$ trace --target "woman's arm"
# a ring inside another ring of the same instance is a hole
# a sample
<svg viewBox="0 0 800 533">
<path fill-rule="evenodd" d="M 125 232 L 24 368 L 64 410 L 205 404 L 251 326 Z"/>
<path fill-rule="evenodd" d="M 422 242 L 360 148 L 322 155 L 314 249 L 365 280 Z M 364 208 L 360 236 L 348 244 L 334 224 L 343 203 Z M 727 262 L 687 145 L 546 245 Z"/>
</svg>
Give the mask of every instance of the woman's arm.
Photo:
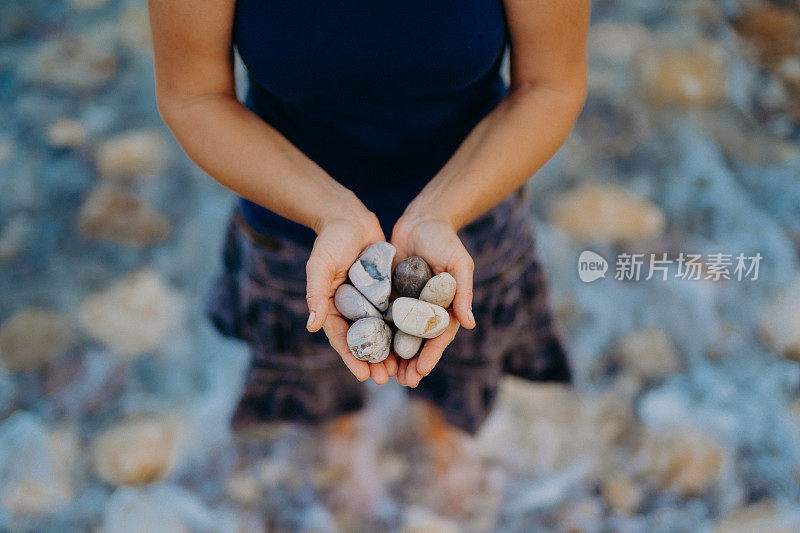
<svg viewBox="0 0 800 533">
<path fill-rule="evenodd" d="M 456 319 L 441 337 L 427 341 L 420 354 L 408 362 L 400 361 L 399 382 L 414 386 L 434 368 L 447 344 L 453 339 L 459 324 L 474 328 L 475 322 L 471 312 L 473 262 L 456 235 L 456 231 L 490 209 L 523 184 L 554 155 L 566 138 L 583 105 L 587 83 L 586 45 L 590 8 L 590 0 L 504 0 L 511 45 L 511 84 L 507 97 L 474 128 L 451 158 L 409 206 L 393 230 L 392 241 L 398 249 L 398 257 L 415 254 L 422 256 L 438 271 L 448 270 L 457 280 L 457 292 L 453 307 Z"/>
<path fill-rule="evenodd" d="M 235 0 L 149 0 L 150 19 L 153 34 L 157 100 L 160 113 L 188 156 L 200 167 L 222 184 L 240 195 L 285 217 L 315 230 L 318 235 L 307 267 L 309 316 L 308 329 L 314 331 L 324 328 L 332 344 L 356 376 L 363 380 L 371 375 L 379 382 L 384 382 L 392 372 L 393 358 L 385 365 L 370 365 L 353 357 L 346 343 L 346 322 L 336 313 L 332 300 L 335 290 L 346 278 L 347 270 L 365 246 L 385 239 L 376 217 L 347 189 L 338 183 L 277 131 L 242 105 L 236 98 L 231 37 Z"/>
</svg>

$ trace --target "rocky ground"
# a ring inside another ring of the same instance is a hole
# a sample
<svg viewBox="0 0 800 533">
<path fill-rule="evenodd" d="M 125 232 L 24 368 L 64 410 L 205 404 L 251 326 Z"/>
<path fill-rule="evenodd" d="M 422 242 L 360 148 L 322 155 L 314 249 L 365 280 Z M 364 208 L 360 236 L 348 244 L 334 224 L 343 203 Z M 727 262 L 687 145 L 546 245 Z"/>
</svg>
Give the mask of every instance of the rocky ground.
<svg viewBox="0 0 800 533">
<path fill-rule="evenodd" d="M 532 181 L 540 251 L 552 277 L 555 309 L 567 336 L 577 379 L 571 389 L 506 380 L 497 408 L 476 439 L 463 443 L 460 461 L 434 477 L 417 438 L 419 406 L 408 403 L 396 385 L 378 389 L 359 423 L 364 431 L 356 447 L 321 440 L 318 428 L 267 427 L 236 444 L 226 427 L 243 378 L 246 349 L 215 335 L 200 313 L 205 289 L 218 266 L 218 251 L 232 196 L 187 162 L 156 115 L 145 4 L 137 0 L 28 0 L 0 5 L 0 529 L 18 531 L 404 531 L 408 532 L 493 531 L 638 532 L 651 531 L 778 532 L 800 530 L 800 126 L 800 7 L 792 1 L 606 0 L 595 2 L 590 45 L 590 96 L 576 129 L 558 156 Z M 623 252 L 675 256 L 681 252 L 762 254 L 758 280 L 614 279 L 614 257 Z M 612 262 L 605 279 L 583 284 L 576 275 L 578 254 L 589 248 Z M 352 457 L 344 471 L 329 458 Z"/>
</svg>

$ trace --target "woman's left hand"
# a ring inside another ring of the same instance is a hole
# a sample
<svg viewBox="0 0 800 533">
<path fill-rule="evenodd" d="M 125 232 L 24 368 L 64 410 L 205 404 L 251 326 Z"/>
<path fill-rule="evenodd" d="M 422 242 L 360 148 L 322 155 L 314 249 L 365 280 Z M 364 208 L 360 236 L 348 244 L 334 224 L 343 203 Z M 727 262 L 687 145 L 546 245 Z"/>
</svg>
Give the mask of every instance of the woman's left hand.
<svg viewBox="0 0 800 533">
<path fill-rule="evenodd" d="M 394 227 L 391 240 L 397 251 L 395 258 L 396 263 L 414 255 L 422 257 L 429 265 L 435 274 L 447 271 L 455 278 L 457 290 L 452 307 L 450 323 L 445 331 L 438 337 L 426 340 L 419 354 L 409 360 L 398 358 L 397 380 L 403 386 L 416 387 L 422 378 L 431 372 L 440 359 L 444 350 L 453 340 L 460 325 L 470 329 L 475 326 L 472 308 L 474 262 L 458 237 L 455 227 L 446 220 L 430 215 L 419 215 L 406 213 L 400 218 Z"/>
</svg>

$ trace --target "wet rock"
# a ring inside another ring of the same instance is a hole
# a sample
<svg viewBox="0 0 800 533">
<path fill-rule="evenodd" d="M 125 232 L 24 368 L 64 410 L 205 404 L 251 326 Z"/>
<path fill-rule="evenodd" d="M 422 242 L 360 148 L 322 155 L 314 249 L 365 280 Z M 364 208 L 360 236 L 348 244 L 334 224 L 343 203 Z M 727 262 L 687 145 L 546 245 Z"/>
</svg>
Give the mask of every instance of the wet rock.
<svg viewBox="0 0 800 533">
<path fill-rule="evenodd" d="M 371 317 L 381 318 L 381 314 L 356 288 L 348 284 L 340 285 L 335 294 L 335 306 L 340 313 L 351 321 L 356 321 L 362 318 Z"/>
<path fill-rule="evenodd" d="M 135 485 L 149 483 L 162 479 L 171 471 L 176 462 L 182 430 L 180 420 L 176 417 L 143 417 L 128 419 L 106 430 L 97 436 L 92 444 L 91 458 L 95 473 L 106 482 L 116 485 Z"/>
<path fill-rule="evenodd" d="M 446 309 L 451 305 L 456 293 L 456 281 L 450 273 L 443 272 L 431 278 L 426 284 L 419 295 L 420 300 L 437 305 Z"/>
<path fill-rule="evenodd" d="M 607 506 L 611 509 L 619 513 L 626 515 L 634 515 L 639 506 L 643 495 L 641 489 L 630 477 L 623 474 L 615 474 L 606 479 L 602 485 L 601 494 Z"/>
<path fill-rule="evenodd" d="M 395 354 L 404 359 L 410 359 L 416 355 L 422 345 L 423 339 L 406 333 L 400 330 L 399 330 L 394 334 L 393 345 L 393 350 Z"/>
<path fill-rule="evenodd" d="M 59 313 L 45 309 L 33 308 L 18 312 L 0 325 L 0 360 L 5 368 L 11 372 L 37 370 L 47 366 L 70 347 L 75 339 L 74 329 L 70 319 Z"/>
<path fill-rule="evenodd" d="M 634 332 L 621 339 L 612 350 L 612 356 L 629 372 L 645 380 L 656 380 L 678 371 L 680 364 L 680 359 L 676 349 L 667 335 L 664 331 L 656 328 L 649 328 Z"/>
<path fill-rule="evenodd" d="M 723 104 L 727 101 L 727 67 L 722 55 L 716 47 L 708 44 L 691 48 L 655 47 L 642 51 L 636 59 L 636 76 L 644 98 L 650 105 L 657 107 L 669 106 L 709 108 Z"/>
<path fill-rule="evenodd" d="M 122 245 L 139 247 L 147 246 L 166 239 L 171 232 L 171 225 L 168 219 L 150 206 L 136 194 L 113 186 L 101 185 L 88 196 L 81 209 L 78 220 L 79 231 L 85 236 L 92 239 L 105 239 Z"/>
<path fill-rule="evenodd" d="M 102 177 L 114 181 L 125 181 L 145 175 L 158 175 L 163 171 L 166 160 L 166 152 L 164 141 L 160 135 L 154 131 L 140 130 L 125 133 L 109 139 L 100 145 L 96 154 L 96 166 Z"/>
<path fill-rule="evenodd" d="M 788 359 L 800 362 L 800 281 L 796 281 L 775 297 L 767 308 L 761 320 L 760 333 L 765 344 L 777 348 Z"/>
<path fill-rule="evenodd" d="M 444 332 L 448 325 L 450 317 L 444 308 L 423 301 L 405 297 L 396 299 L 393 305 L 393 317 L 396 327 L 408 334 L 423 338 L 434 338 Z"/>
<path fill-rule="evenodd" d="M 82 145 L 86 142 L 87 134 L 81 122 L 73 119 L 59 119 L 50 125 L 48 129 L 48 140 L 51 146 L 55 148 L 73 148 Z"/>
<path fill-rule="evenodd" d="M 414 298 L 418 298 L 426 283 L 431 279 L 432 275 L 431 269 L 421 257 L 417 256 L 411 256 L 396 265 L 393 272 L 392 282 L 395 289 L 401 296 Z"/>
<path fill-rule="evenodd" d="M 391 266 L 396 250 L 389 242 L 379 242 L 368 247 L 351 267 L 348 274 L 353 285 L 380 311 L 385 311 L 388 307 L 388 301 L 391 290 Z"/>
<path fill-rule="evenodd" d="M 109 289 L 88 296 L 80 306 L 80 320 L 85 331 L 99 341 L 108 345 L 122 355 L 132 357 L 155 349 L 161 345 L 173 327 L 182 321 L 183 311 L 182 299 L 168 288 L 157 274 L 148 268 L 126 276 Z"/>
<path fill-rule="evenodd" d="M 651 240 L 660 236 L 664 229 L 666 222 L 664 214 L 651 202 L 632 193 L 621 187 L 612 185 L 586 184 L 568 193 L 557 201 L 550 214 L 550 222 L 577 242 L 622 243 L 632 243 Z"/>
<path fill-rule="evenodd" d="M 32 82 L 51 85 L 61 89 L 73 91 L 86 91 L 102 87 L 116 75 L 118 62 L 111 35 L 102 27 L 94 31 L 76 33 L 44 42 L 36 51 L 31 61 L 26 67 L 30 72 L 26 75 Z"/>
<path fill-rule="evenodd" d="M 390 328 L 379 318 L 370 317 L 357 320 L 349 329 L 347 335 L 348 346 L 355 357 L 361 360 L 373 363 L 380 362 L 387 358 L 390 352 L 390 348 L 392 335 Z"/>
</svg>

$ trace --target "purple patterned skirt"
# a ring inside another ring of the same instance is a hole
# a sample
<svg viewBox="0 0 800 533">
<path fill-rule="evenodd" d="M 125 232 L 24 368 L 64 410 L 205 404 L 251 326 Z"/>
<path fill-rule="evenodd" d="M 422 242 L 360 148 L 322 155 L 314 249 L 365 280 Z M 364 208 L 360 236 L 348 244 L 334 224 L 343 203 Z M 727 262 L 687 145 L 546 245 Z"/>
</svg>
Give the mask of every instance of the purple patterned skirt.
<svg viewBox="0 0 800 533">
<path fill-rule="evenodd" d="M 221 334 L 246 341 L 251 349 L 252 357 L 243 393 L 233 417 L 232 426 L 237 430 L 255 422 L 279 421 L 320 422 L 361 408 L 365 403 L 366 386 L 351 375 L 322 332 L 310 333 L 305 329 L 307 318 L 305 264 L 312 249 L 287 238 L 256 233 L 245 221 L 237 207 L 231 218 L 224 246 L 224 268 L 209 296 L 207 314 Z M 478 326 L 471 330 L 461 328 L 434 370 L 408 393 L 428 399 L 441 407 L 449 423 L 474 435 L 487 416 L 496 398 L 501 375 L 506 372 L 533 381 L 570 382 L 571 374 L 562 336 L 554 321 L 548 301 L 547 276 L 535 253 L 533 223 L 525 195 L 521 189 L 458 233 L 475 262 L 473 311 Z"/>
</svg>

